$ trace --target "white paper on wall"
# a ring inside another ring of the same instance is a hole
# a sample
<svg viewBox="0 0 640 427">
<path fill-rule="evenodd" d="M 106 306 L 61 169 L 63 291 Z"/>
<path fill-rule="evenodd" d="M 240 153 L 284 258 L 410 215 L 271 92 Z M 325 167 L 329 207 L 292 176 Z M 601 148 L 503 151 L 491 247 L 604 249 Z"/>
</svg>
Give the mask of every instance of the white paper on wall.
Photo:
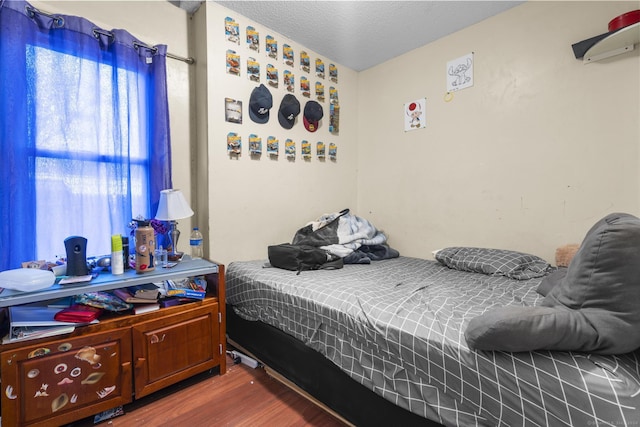
<svg viewBox="0 0 640 427">
<path fill-rule="evenodd" d="M 426 98 L 422 98 L 417 100 L 409 102 L 404 104 L 404 121 L 405 125 L 404 127 L 405 131 L 409 131 L 427 127 L 426 126 Z"/>
<path fill-rule="evenodd" d="M 473 86 L 473 73 L 474 55 L 473 52 L 468 54 L 447 63 L 447 91 L 449 92 L 464 89 Z"/>
</svg>

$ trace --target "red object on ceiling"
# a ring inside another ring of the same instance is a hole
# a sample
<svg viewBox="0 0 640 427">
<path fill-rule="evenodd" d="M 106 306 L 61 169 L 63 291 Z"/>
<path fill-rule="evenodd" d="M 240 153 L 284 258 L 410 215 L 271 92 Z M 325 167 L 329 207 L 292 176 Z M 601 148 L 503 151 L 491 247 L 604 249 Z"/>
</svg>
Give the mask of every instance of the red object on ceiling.
<svg viewBox="0 0 640 427">
<path fill-rule="evenodd" d="M 634 10 L 623 14 L 616 17 L 609 22 L 608 27 L 609 32 L 616 31 L 620 29 L 636 23 L 640 21 L 640 9 L 638 10 Z"/>
</svg>

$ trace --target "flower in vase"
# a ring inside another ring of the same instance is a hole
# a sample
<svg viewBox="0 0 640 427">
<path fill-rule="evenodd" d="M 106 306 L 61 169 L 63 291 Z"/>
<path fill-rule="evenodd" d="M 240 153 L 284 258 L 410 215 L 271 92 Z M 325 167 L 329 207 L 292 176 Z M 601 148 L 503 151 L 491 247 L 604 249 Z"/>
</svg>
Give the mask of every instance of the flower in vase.
<svg viewBox="0 0 640 427">
<path fill-rule="evenodd" d="M 143 221 L 148 222 L 151 227 L 153 228 L 156 235 L 165 235 L 168 231 L 168 229 L 165 222 L 155 219 L 146 220 L 143 216 L 139 215 L 133 220 L 128 224 L 128 228 L 130 228 L 130 235 L 133 236 L 135 235 L 135 230 L 137 229 L 138 223 L 137 221 Z"/>
</svg>

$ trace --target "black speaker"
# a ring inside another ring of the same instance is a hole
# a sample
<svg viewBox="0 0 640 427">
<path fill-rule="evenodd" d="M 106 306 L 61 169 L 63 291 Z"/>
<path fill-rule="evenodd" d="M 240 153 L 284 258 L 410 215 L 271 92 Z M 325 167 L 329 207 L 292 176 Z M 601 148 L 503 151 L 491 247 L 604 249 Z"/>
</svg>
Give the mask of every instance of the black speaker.
<svg viewBox="0 0 640 427">
<path fill-rule="evenodd" d="M 86 251 L 87 239 L 80 236 L 71 236 L 66 238 L 64 242 L 67 256 L 67 265 L 66 274 L 69 276 L 83 276 L 89 273 L 86 260 Z"/>
</svg>

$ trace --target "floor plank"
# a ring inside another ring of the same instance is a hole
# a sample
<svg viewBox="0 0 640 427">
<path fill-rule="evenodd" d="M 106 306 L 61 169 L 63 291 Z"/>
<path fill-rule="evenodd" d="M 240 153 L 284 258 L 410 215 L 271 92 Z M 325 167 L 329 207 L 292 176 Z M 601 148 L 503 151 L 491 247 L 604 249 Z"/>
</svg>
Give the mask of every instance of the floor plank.
<svg viewBox="0 0 640 427">
<path fill-rule="evenodd" d="M 225 375 L 213 375 L 205 373 L 136 401 L 124 407 L 126 414 L 98 424 L 113 427 L 195 426 L 267 426 L 290 427 L 308 426 L 321 427 L 346 427 L 344 423 L 297 393 L 270 376 L 261 368 L 253 369 L 241 364 L 235 365 L 229 357 L 227 363 L 228 369 Z M 86 427 L 94 425 L 92 417 L 72 424 L 67 427 Z"/>
</svg>

